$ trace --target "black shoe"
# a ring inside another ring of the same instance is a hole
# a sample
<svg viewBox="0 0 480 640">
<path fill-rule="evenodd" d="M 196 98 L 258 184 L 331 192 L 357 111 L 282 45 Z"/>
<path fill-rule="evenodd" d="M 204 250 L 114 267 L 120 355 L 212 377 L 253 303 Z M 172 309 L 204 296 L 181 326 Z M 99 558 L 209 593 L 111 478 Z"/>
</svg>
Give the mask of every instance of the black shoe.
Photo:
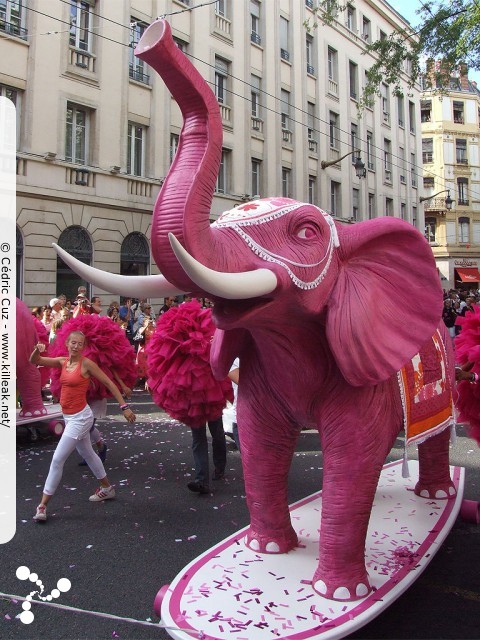
<svg viewBox="0 0 480 640">
<path fill-rule="evenodd" d="M 225 475 L 225 473 L 224 471 L 216 470 L 215 471 L 211 479 L 215 481 L 223 479 Z"/>
<path fill-rule="evenodd" d="M 197 481 L 192 481 L 187 484 L 188 489 L 194 492 L 202 494 L 206 494 L 210 493 L 209 487 Z"/>
<path fill-rule="evenodd" d="M 98 452 L 98 455 L 102 462 L 103 463 L 104 463 L 106 458 L 107 452 L 107 446 L 104 442 L 103 444 L 103 447 L 101 451 Z"/>
</svg>

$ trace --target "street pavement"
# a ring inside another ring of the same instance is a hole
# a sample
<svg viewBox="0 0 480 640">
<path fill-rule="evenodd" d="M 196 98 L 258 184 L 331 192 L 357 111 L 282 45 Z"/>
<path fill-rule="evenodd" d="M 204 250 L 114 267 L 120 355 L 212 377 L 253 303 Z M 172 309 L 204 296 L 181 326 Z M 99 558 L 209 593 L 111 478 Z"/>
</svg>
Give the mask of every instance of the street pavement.
<svg viewBox="0 0 480 640">
<path fill-rule="evenodd" d="M 97 485 L 88 468 L 79 466 L 76 452 L 66 462 L 62 483 L 48 510 L 49 521 L 37 524 L 32 521 L 57 440 L 44 431 L 34 443 L 24 428 L 17 431 L 17 533 L 10 542 L 0 546 L 0 639 L 55 640 L 165 639 L 170 638 L 151 609 L 156 592 L 202 552 L 249 523 L 239 453 L 229 444 L 226 479 L 211 483 L 212 495 L 193 494 L 185 486 L 194 476 L 190 430 L 171 419 L 153 404 L 148 394 L 136 390 L 132 401 L 139 420 L 132 426 L 123 420 L 115 403 L 109 405 L 109 416 L 98 423 L 108 442 L 107 473 L 117 490 L 117 499 L 96 504 L 87 501 Z M 349 637 L 367 639 L 480 639 L 480 526 L 458 520 L 439 551 L 413 585 L 389 609 Z M 301 433 L 290 473 L 289 502 L 294 502 L 321 488 L 323 463 L 316 432 Z M 465 499 L 480 499 L 480 451 L 460 426 L 456 444 L 452 446 L 451 463 L 466 467 Z M 45 586 L 44 597 L 64 578 L 69 579 L 72 588 L 42 605 L 35 596 L 31 609 L 34 618 L 30 624 L 21 623 L 22 599 L 35 589 L 37 579 Z M 17 578 L 17 569 L 23 565 L 36 575 L 24 581 Z M 402 457 L 400 438 L 388 460 Z M 409 457 L 417 457 L 413 446 Z"/>
</svg>

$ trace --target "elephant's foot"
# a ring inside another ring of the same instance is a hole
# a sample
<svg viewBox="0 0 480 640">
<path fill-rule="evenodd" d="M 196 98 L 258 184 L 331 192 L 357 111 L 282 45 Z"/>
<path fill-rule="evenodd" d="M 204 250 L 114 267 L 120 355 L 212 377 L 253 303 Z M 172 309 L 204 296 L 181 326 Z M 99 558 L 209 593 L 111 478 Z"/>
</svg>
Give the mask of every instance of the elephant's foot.
<svg viewBox="0 0 480 640">
<path fill-rule="evenodd" d="M 249 529 L 245 538 L 245 545 L 252 550 L 260 553 L 275 554 L 286 553 L 298 546 L 298 539 L 294 529 L 291 527 L 283 533 L 276 533 L 271 535 L 267 534 L 260 534 L 251 528 Z"/>
<path fill-rule="evenodd" d="M 332 580 L 327 580 L 326 576 L 317 571 L 312 582 L 312 586 L 315 592 L 325 598 L 338 601 L 355 601 L 363 598 L 369 594 L 372 590 L 366 572 L 364 578 L 360 580 L 355 579 L 352 581 L 346 579 Z"/>
<path fill-rule="evenodd" d="M 452 481 L 425 484 L 419 481 L 416 485 L 414 490 L 415 494 L 423 498 L 441 500 L 455 497 L 457 493 L 456 489 Z"/>
<path fill-rule="evenodd" d="M 19 417 L 25 418 L 38 417 L 44 416 L 48 415 L 47 408 L 46 410 L 44 406 L 42 409 L 26 410 L 22 408 L 22 409 L 19 413 Z"/>
</svg>

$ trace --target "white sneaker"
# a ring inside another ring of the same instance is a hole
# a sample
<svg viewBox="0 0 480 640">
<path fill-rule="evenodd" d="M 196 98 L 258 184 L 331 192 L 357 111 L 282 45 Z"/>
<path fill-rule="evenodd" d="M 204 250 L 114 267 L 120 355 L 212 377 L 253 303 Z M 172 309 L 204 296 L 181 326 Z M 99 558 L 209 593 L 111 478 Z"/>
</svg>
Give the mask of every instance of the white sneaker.
<svg viewBox="0 0 480 640">
<path fill-rule="evenodd" d="M 39 521 L 46 521 L 47 519 L 46 506 L 44 505 L 39 505 L 36 510 L 36 513 L 32 520 Z"/>
<path fill-rule="evenodd" d="M 96 502 L 105 501 L 103 500 L 111 499 L 115 497 L 115 490 L 112 485 L 107 488 L 103 487 L 99 487 L 93 495 L 89 497 L 89 501 Z"/>
</svg>

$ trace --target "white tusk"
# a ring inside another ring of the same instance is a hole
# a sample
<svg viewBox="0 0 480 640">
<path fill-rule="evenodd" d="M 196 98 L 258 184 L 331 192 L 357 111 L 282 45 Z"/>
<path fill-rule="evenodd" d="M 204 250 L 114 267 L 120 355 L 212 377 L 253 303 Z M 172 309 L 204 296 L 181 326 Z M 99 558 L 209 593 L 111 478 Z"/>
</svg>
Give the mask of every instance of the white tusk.
<svg viewBox="0 0 480 640">
<path fill-rule="evenodd" d="M 201 289 L 207 293 L 226 299 L 233 299 L 237 300 L 257 297 L 271 293 L 277 287 L 277 277 L 272 271 L 263 268 L 248 272 L 230 273 L 215 271 L 206 267 L 193 258 L 183 247 L 173 234 L 169 233 L 170 244 L 179 262 L 190 279 Z"/>
<path fill-rule="evenodd" d="M 86 281 L 107 292 L 123 296 L 129 296 L 137 298 L 162 297 L 177 295 L 185 292 L 180 290 L 169 282 L 161 275 L 137 276 L 127 276 L 116 274 L 112 274 L 92 267 L 76 259 L 69 254 L 55 243 L 53 243 L 53 247 L 62 260 L 76 273 Z"/>
</svg>

